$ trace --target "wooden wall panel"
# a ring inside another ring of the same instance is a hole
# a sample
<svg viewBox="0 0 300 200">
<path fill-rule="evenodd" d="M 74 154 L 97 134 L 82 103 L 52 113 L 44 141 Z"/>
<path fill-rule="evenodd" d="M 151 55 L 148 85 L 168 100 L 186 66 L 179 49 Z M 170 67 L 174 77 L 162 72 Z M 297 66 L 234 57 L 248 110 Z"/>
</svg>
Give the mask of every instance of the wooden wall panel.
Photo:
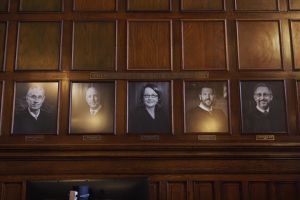
<svg viewBox="0 0 300 200">
<path fill-rule="evenodd" d="M 171 4 L 170 0 L 149 0 L 145 1 L 137 0 L 127 0 L 127 10 L 132 11 L 166 11 L 170 10 Z"/>
<path fill-rule="evenodd" d="M 187 183 L 185 182 L 168 182 L 167 193 L 167 200 L 186 200 L 188 199 L 187 194 Z"/>
<path fill-rule="evenodd" d="M 240 183 L 230 182 L 224 182 L 226 183 L 222 183 L 221 188 L 221 197 L 222 195 L 221 199 L 224 200 L 241 200 L 242 193 L 241 192 L 241 185 Z"/>
<path fill-rule="evenodd" d="M 224 0 L 203 0 L 199 1 L 191 0 L 181 0 L 181 9 L 187 11 L 207 11 L 212 10 L 210 11 L 217 10 L 224 10 L 225 8 L 224 4 Z"/>
<path fill-rule="evenodd" d="M 271 69 L 275 70 L 278 69 L 282 69 L 281 41 L 280 30 L 280 21 L 262 21 L 258 20 L 248 21 L 241 21 L 243 20 L 237 22 L 238 46 L 239 68 L 242 69 Z"/>
<path fill-rule="evenodd" d="M 16 68 L 22 70 L 41 70 L 58 69 L 60 62 L 60 54 L 61 32 L 61 23 L 57 22 L 21 22 L 19 25 L 18 46 Z"/>
<path fill-rule="evenodd" d="M 197 181 L 193 183 L 193 199 L 196 200 L 213 200 L 215 199 L 215 195 L 214 186 L 213 182 L 199 182 Z"/>
<path fill-rule="evenodd" d="M 292 42 L 293 60 L 294 68 L 296 69 L 300 69 L 300 21 L 291 21 L 291 26 Z"/>
<path fill-rule="evenodd" d="M 249 196 L 249 200 L 263 200 L 270 199 L 269 192 L 269 186 L 267 182 L 250 182 L 248 186 Z"/>
<path fill-rule="evenodd" d="M 297 185 L 296 182 L 281 182 L 276 184 L 276 200 L 299 200 L 300 197 L 298 197 L 299 193 L 297 189 Z"/>
<path fill-rule="evenodd" d="M 199 70 L 214 70 L 221 69 L 225 70 L 227 67 L 226 29 L 225 25 L 225 21 L 220 20 L 212 21 L 185 20 L 184 20 L 182 23 L 182 64 L 184 69 Z"/>
<path fill-rule="evenodd" d="M 0 12 L 3 11 L 7 11 L 8 9 L 8 0 L 1 0 L 0 3 Z"/>
<path fill-rule="evenodd" d="M 74 10 L 85 11 L 115 11 L 117 8 L 117 0 L 80 0 L 74 0 Z"/>
<path fill-rule="evenodd" d="M 89 70 L 87 69 L 102 70 L 111 70 L 115 69 L 116 65 L 116 22 L 107 21 L 105 22 L 78 22 L 74 23 L 74 31 L 73 40 L 74 44 L 73 51 L 73 69 L 82 69 Z"/>
<path fill-rule="evenodd" d="M 300 0 L 288 0 L 289 4 L 289 8 L 292 10 L 300 10 Z"/>
<path fill-rule="evenodd" d="M 6 23 L 4 23 L 0 22 L 0 72 L 2 68 L 3 70 L 3 65 L 5 64 L 4 61 L 5 61 L 5 57 L 6 41 Z"/>
<path fill-rule="evenodd" d="M 167 70 L 172 68 L 172 44 L 171 21 L 128 21 L 127 34 L 128 32 L 127 41 L 127 69 L 140 69 L 144 70 L 146 69 L 153 70 L 159 70 L 157 69 Z"/>
<path fill-rule="evenodd" d="M 236 10 L 261 11 L 272 11 L 279 10 L 279 5 L 278 0 L 250 0 L 252 1 L 246 0 L 235 0 L 235 8 Z"/>
<path fill-rule="evenodd" d="M 23 11 L 61 11 L 62 7 L 62 0 L 42 0 L 44 1 L 38 0 L 20 0 L 20 10 Z"/>
<path fill-rule="evenodd" d="M 5 183 L 4 186 L 4 190 L 3 192 L 4 194 L 2 199 L 5 200 L 21 200 L 22 198 L 22 183 Z"/>
<path fill-rule="evenodd" d="M 159 200 L 160 198 L 159 199 L 160 193 L 160 188 L 159 190 L 160 185 L 159 182 L 153 182 L 149 184 L 150 188 L 149 189 L 149 200 Z"/>
</svg>

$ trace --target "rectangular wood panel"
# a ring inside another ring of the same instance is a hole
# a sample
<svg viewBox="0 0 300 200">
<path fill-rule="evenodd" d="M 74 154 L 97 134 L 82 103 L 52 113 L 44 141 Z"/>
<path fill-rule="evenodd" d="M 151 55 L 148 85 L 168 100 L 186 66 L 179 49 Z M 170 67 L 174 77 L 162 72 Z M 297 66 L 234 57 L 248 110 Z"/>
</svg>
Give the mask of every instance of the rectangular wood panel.
<svg viewBox="0 0 300 200">
<path fill-rule="evenodd" d="M 224 200 L 242 200 L 241 195 L 242 197 L 241 188 L 241 183 L 231 182 L 225 182 L 227 183 L 222 183 L 221 187 L 222 197 L 221 199 Z"/>
<path fill-rule="evenodd" d="M 185 182 L 168 182 L 167 193 L 167 200 L 187 200 L 187 183 Z"/>
<path fill-rule="evenodd" d="M 6 43 L 6 23 L 2 22 L 0 22 L 0 72 L 3 68 L 5 63 L 4 64 L 5 59 L 5 55 Z"/>
<path fill-rule="evenodd" d="M 278 0 L 250 0 L 252 1 L 246 0 L 235 0 L 235 9 L 237 10 L 254 11 L 274 11 L 279 10 L 279 5 Z"/>
<path fill-rule="evenodd" d="M 300 0 L 288 0 L 289 4 L 289 9 L 292 10 L 300 10 Z"/>
<path fill-rule="evenodd" d="M 61 22 L 19 22 L 18 44 L 17 59 L 16 66 L 18 70 L 51 70 L 58 69 L 60 62 L 60 55 L 61 33 Z"/>
<path fill-rule="evenodd" d="M 78 22 L 74 23 L 73 43 L 73 69 L 80 69 L 87 70 L 91 69 L 96 70 L 112 70 L 116 68 L 116 23 L 112 21 L 104 21 L 102 22 Z"/>
<path fill-rule="evenodd" d="M 181 0 L 181 9 L 185 11 L 203 11 L 208 10 L 206 11 L 221 10 L 225 10 L 224 1 L 224 0 L 187 0 Z"/>
<path fill-rule="evenodd" d="M 170 0 L 149 0 L 145 1 L 137 0 L 127 0 L 127 10 L 132 11 L 166 11 L 170 10 L 171 4 Z"/>
<path fill-rule="evenodd" d="M 75 10 L 84 11 L 115 11 L 117 8 L 117 1 L 115 0 L 74 0 L 74 8 Z"/>
<path fill-rule="evenodd" d="M 300 197 L 298 197 L 297 183 L 295 182 L 282 182 L 280 183 L 276 183 L 276 194 L 277 200 L 299 200 Z"/>
<path fill-rule="evenodd" d="M 152 182 L 154 183 L 150 183 L 149 186 L 149 200 L 159 200 L 160 193 L 159 186 L 160 186 L 159 182 Z"/>
<path fill-rule="evenodd" d="M 214 189 L 213 182 L 201 182 L 195 181 L 193 185 L 193 199 L 196 200 L 214 200 L 215 198 L 215 193 Z"/>
<path fill-rule="evenodd" d="M 300 21 L 291 21 L 291 32 L 292 44 L 293 60 L 293 64 L 295 69 L 300 69 Z"/>
<path fill-rule="evenodd" d="M 21 200 L 22 198 L 22 183 L 7 183 L 5 184 L 4 185 L 4 191 L 3 200 Z"/>
<path fill-rule="evenodd" d="M 183 20 L 182 23 L 182 64 L 184 69 L 199 70 L 225 70 L 227 67 L 227 61 L 226 32 L 225 21 L 221 20 L 212 21 L 190 20 Z"/>
<path fill-rule="evenodd" d="M 0 3 L 0 12 L 7 11 L 8 9 L 8 0 L 1 0 Z"/>
<path fill-rule="evenodd" d="M 127 69 L 154 70 L 161 69 L 166 70 L 170 70 L 172 67 L 172 40 L 171 21 L 159 21 L 128 21 L 127 30 Z"/>
<path fill-rule="evenodd" d="M 281 39 L 280 28 L 280 22 L 278 21 L 248 20 L 241 20 L 237 22 L 238 49 L 239 65 L 239 69 L 282 69 Z"/>
<path fill-rule="evenodd" d="M 270 199 L 269 192 L 269 186 L 267 182 L 250 182 L 248 186 L 249 195 L 249 200 L 263 200 Z"/>
<path fill-rule="evenodd" d="M 38 0 L 20 0 L 20 10 L 23 11 L 61 11 L 62 7 L 62 0 L 42 0 L 44 1 Z"/>
</svg>

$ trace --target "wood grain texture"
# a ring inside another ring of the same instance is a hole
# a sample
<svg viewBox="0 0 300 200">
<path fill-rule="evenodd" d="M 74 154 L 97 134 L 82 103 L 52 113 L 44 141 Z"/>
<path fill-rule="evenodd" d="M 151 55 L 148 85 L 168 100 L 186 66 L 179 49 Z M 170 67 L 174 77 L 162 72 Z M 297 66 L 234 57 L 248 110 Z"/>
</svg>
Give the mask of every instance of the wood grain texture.
<svg viewBox="0 0 300 200">
<path fill-rule="evenodd" d="M 187 183 L 185 182 L 168 182 L 167 193 L 167 200 L 186 200 L 188 199 L 187 192 Z"/>
<path fill-rule="evenodd" d="M 0 3 L 0 12 L 5 11 L 7 11 L 8 5 L 8 0 L 1 0 Z"/>
<path fill-rule="evenodd" d="M 289 4 L 289 9 L 294 10 L 300 10 L 300 0 L 288 0 Z"/>
<path fill-rule="evenodd" d="M 5 183 L 4 186 L 4 194 L 2 193 L 3 194 L 3 198 L 1 199 L 6 200 L 21 200 L 22 198 L 22 183 Z"/>
<path fill-rule="evenodd" d="M 238 200 L 242 199 L 241 196 L 242 195 L 241 190 L 241 183 L 225 182 L 227 183 L 222 183 L 221 188 L 222 200 Z"/>
<path fill-rule="evenodd" d="M 277 183 L 275 189 L 276 187 L 276 194 L 277 200 L 299 200 L 300 197 L 298 196 L 299 194 L 296 182 L 280 182 L 282 183 Z"/>
<path fill-rule="evenodd" d="M 235 9 L 237 10 L 254 11 L 272 11 L 279 10 L 279 6 L 278 0 L 250 0 L 252 1 L 246 0 L 235 0 Z"/>
<path fill-rule="evenodd" d="M 151 70 L 166 69 L 171 69 L 172 65 L 172 49 L 171 38 L 172 38 L 170 22 L 168 21 L 128 21 L 128 36 L 127 57 L 128 69 L 140 69 L 144 70 L 147 69 Z"/>
<path fill-rule="evenodd" d="M 0 21 L 0 69 L 3 69 L 4 65 L 3 67 L 4 63 L 5 53 L 6 46 L 5 45 L 6 41 L 5 43 L 6 39 L 6 23 L 1 23 Z"/>
<path fill-rule="evenodd" d="M 269 194 L 270 190 L 269 186 L 267 182 L 249 182 L 248 186 L 249 194 L 249 200 L 263 200 L 270 199 L 270 195 Z"/>
<path fill-rule="evenodd" d="M 159 200 L 160 193 L 159 186 L 160 186 L 159 182 L 151 182 L 149 185 L 149 200 Z"/>
<path fill-rule="evenodd" d="M 198 200 L 203 200 L 201 199 L 208 200 L 214 200 L 215 198 L 215 194 L 213 182 L 198 182 L 198 181 L 193 183 L 193 199 Z"/>
<path fill-rule="evenodd" d="M 61 11 L 62 9 L 62 0 L 42 0 L 44 1 L 36 0 L 20 0 L 20 10 L 23 11 Z"/>
<path fill-rule="evenodd" d="M 74 8 L 75 10 L 86 11 L 115 11 L 117 6 L 116 1 L 117 0 L 74 0 Z"/>
<path fill-rule="evenodd" d="M 58 22 L 23 22 L 19 24 L 18 46 L 17 57 L 17 69 L 22 70 L 45 70 L 58 69 L 60 62 L 60 55 L 61 33 L 61 24 Z"/>
<path fill-rule="evenodd" d="M 300 69 L 300 21 L 292 21 L 291 24 L 291 32 L 292 42 L 293 60 L 293 64 L 295 69 Z"/>
<path fill-rule="evenodd" d="M 227 57 L 226 38 L 225 21 L 186 21 L 186 20 L 182 22 L 182 50 L 183 69 L 189 69 L 196 70 L 223 69 L 223 70 L 227 68 Z"/>
<path fill-rule="evenodd" d="M 281 69 L 282 67 L 281 45 L 280 36 L 280 25 L 278 21 L 260 21 L 238 21 L 237 25 L 238 43 L 239 69 Z"/>
<path fill-rule="evenodd" d="M 206 11 L 213 10 L 224 10 L 224 1 L 222 0 L 203 0 L 199 1 L 193 0 L 181 0 L 181 8 L 182 10 L 191 11 L 195 11 L 208 10 Z"/>
<path fill-rule="evenodd" d="M 165 11 L 170 10 L 170 0 L 149 0 L 145 1 L 137 0 L 127 0 L 127 10 L 132 11 Z"/>
<path fill-rule="evenodd" d="M 111 70 L 115 69 L 116 65 L 116 23 L 112 21 L 105 22 L 78 22 L 74 23 L 74 31 L 73 35 L 74 39 L 73 55 L 73 69 L 82 69 L 86 70 L 90 69 L 97 70 Z"/>
</svg>

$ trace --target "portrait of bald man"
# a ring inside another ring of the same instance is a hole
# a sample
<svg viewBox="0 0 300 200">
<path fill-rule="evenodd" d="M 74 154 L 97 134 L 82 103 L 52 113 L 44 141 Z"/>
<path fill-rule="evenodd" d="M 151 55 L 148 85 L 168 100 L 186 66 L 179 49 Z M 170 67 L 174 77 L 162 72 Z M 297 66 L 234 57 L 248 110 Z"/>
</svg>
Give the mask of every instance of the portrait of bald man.
<svg viewBox="0 0 300 200">
<path fill-rule="evenodd" d="M 58 93 L 58 82 L 28 82 L 20 83 L 16 83 L 14 115 L 13 126 L 13 133 L 18 134 L 43 134 L 52 133 L 56 135 L 57 131 Z"/>
<path fill-rule="evenodd" d="M 285 96 L 284 85 L 283 81 L 244 81 L 241 83 L 242 103 L 242 113 L 243 119 L 242 124 L 243 132 L 248 133 L 276 133 L 287 132 L 286 115 L 285 106 L 286 108 L 285 100 Z"/>
<path fill-rule="evenodd" d="M 114 133 L 114 121 L 115 93 L 115 89 L 114 82 L 103 82 L 101 83 L 72 83 L 71 111 L 70 124 L 69 128 L 71 133 Z"/>
</svg>

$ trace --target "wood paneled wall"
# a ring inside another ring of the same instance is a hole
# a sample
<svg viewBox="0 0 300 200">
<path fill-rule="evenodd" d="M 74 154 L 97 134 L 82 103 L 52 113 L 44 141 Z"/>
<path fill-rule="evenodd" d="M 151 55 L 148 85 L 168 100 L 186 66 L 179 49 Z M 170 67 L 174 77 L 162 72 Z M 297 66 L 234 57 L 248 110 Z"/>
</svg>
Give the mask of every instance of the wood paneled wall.
<svg viewBox="0 0 300 200">
<path fill-rule="evenodd" d="M 26 199 L 26 180 L 97 179 L 120 176 L 120 178 L 146 176 L 150 180 L 150 200 L 258 200 L 262 199 L 279 200 L 300 199 L 300 72 L 300 0 L 118 0 L 0 0 L 0 82 L 1 106 L 0 163 L 0 200 L 13 200 Z M 115 83 L 115 131 L 109 134 L 69 134 L 69 122 L 71 87 L 71 82 L 101 82 L 110 81 Z M 12 134 L 15 88 L 15 82 L 36 82 L 59 82 L 59 92 L 58 129 L 57 134 L 24 134 L 18 135 Z M 128 81 L 164 81 L 170 83 L 172 130 L 169 134 L 129 134 L 127 125 Z M 282 83 L 287 125 L 286 131 L 281 133 L 259 132 L 252 135 L 242 132 L 242 98 L 241 83 L 249 81 L 277 81 Z M 229 128 L 227 133 L 189 133 L 185 131 L 185 82 L 201 82 L 218 81 L 228 83 L 228 108 Z"/>
</svg>

